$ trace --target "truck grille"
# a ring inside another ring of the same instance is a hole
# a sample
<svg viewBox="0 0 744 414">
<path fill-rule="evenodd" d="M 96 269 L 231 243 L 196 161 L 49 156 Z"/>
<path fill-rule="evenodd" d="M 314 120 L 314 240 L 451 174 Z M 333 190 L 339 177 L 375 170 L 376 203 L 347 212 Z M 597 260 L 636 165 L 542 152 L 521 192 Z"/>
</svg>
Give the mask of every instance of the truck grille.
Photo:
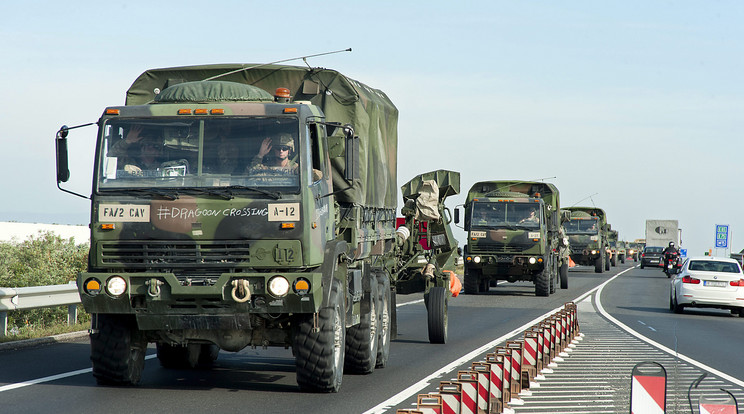
<svg viewBox="0 0 744 414">
<path fill-rule="evenodd" d="M 502 246 L 494 245 L 477 245 L 477 253 L 521 253 L 531 246 L 507 245 L 500 245 Z M 471 252 L 474 254 L 475 252 Z"/>
<path fill-rule="evenodd" d="M 176 268 L 182 269 L 199 268 L 229 268 L 249 264 L 250 260 L 249 242 L 241 241 L 118 241 L 114 242 L 103 242 L 99 244 L 101 263 L 106 266 L 139 269 L 158 269 L 162 270 Z"/>
</svg>

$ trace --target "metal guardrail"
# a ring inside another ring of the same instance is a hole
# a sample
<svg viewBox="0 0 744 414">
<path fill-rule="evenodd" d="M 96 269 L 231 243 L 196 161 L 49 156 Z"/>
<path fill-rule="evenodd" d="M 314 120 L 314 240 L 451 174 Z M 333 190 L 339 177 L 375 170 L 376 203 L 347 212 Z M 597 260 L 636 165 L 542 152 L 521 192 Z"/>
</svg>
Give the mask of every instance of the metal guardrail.
<svg viewBox="0 0 744 414">
<path fill-rule="evenodd" d="M 77 319 L 77 305 L 81 303 L 75 281 L 68 284 L 61 285 L 14 288 L 0 288 L 0 337 L 7 335 L 7 311 L 32 309 L 48 307 L 63 306 L 68 305 L 68 325 L 76 323 Z"/>
</svg>

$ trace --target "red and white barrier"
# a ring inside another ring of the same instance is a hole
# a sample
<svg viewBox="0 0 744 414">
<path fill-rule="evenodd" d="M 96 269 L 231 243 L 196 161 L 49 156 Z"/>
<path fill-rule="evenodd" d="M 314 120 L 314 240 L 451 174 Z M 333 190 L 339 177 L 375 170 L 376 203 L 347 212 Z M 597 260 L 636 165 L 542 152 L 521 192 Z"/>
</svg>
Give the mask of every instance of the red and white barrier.
<svg viewBox="0 0 744 414">
<path fill-rule="evenodd" d="M 478 383 L 476 375 L 469 371 L 459 371 L 457 378 L 462 387 L 461 410 L 461 414 L 477 414 L 478 404 L 477 406 L 478 398 Z"/>
</svg>

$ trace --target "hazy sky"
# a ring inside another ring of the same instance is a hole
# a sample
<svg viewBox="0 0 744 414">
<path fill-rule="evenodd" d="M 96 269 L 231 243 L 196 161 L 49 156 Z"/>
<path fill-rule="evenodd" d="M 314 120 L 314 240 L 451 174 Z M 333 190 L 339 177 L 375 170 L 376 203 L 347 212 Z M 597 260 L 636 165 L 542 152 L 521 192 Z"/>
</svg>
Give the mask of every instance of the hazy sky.
<svg viewBox="0 0 744 414">
<path fill-rule="evenodd" d="M 548 179 L 560 189 L 562 206 L 595 205 L 606 210 L 609 221 L 626 241 L 644 237 L 645 219 L 678 219 L 683 230 L 683 245 L 695 255 L 714 247 L 715 224 L 730 224 L 734 252 L 744 247 L 742 141 L 744 126 L 744 2 L 738 1 L 414 1 L 378 1 L 361 4 L 351 1 L 188 1 L 66 2 L 33 1 L 4 3 L 0 17 L 2 68 L 0 82 L 0 173 L 0 220 L 71 224 L 88 223 L 89 201 L 58 191 L 55 182 L 54 135 L 60 126 L 95 122 L 106 106 L 123 104 L 125 91 L 138 75 L 149 68 L 215 63 L 260 63 L 348 48 L 354 51 L 308 60 L 311 65 L 332 68 L 387 93 L 399 109 L 399 185 L 416 174 L 442 168 L 461 172 L 461 194 L 449 200 L 450 208 L 462 203 L 473 182 L 490 179 Z M 64 187 L 90 194 L 94 130 L 90 128 L 70 134 L 72 180 Z"/>
</svg>

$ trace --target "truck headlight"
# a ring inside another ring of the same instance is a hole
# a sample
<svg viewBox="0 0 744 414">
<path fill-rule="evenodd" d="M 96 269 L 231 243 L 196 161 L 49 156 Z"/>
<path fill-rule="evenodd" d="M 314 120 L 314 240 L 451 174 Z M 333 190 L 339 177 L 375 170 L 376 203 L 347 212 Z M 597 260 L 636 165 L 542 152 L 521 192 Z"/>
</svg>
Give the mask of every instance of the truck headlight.
<svg viewBox="0 0 744 414">
<path fill-rule="evenodd" d="M 473 262 L 476 263 L 476 264 L 481 262 L 481 258 L 479 256 L 475 256 L 473 259 Z"/>
<path fill-rule="evenodd" d="M 529 259 L 529 263 L 531 264 L 535 264 L 536 262 L 536 258 L 534 257 L 530 257 Z"/>
<path fill-rule="evenodd" d="M 286 296 L 289 290 L 290 285 L 288 281 L 285 277 L 281 276 L 275 276 L 269 280 L 268 287 L 269 293 L 276 297 L 281 297 Z"/>
<path fill-rule="evenodd" d="M 592 250 L 591 253 L 592 255 L 597 254 L 597 250 Z"/>
<path fill-rule="evenodd" d="M 113 276 L 107 280 L 106 288 L 108 293 L 113 296 L 120 296 L 126 292 L 127 288 L 127 283 L 123 277 L 117 276 Z"/>
</svg>

